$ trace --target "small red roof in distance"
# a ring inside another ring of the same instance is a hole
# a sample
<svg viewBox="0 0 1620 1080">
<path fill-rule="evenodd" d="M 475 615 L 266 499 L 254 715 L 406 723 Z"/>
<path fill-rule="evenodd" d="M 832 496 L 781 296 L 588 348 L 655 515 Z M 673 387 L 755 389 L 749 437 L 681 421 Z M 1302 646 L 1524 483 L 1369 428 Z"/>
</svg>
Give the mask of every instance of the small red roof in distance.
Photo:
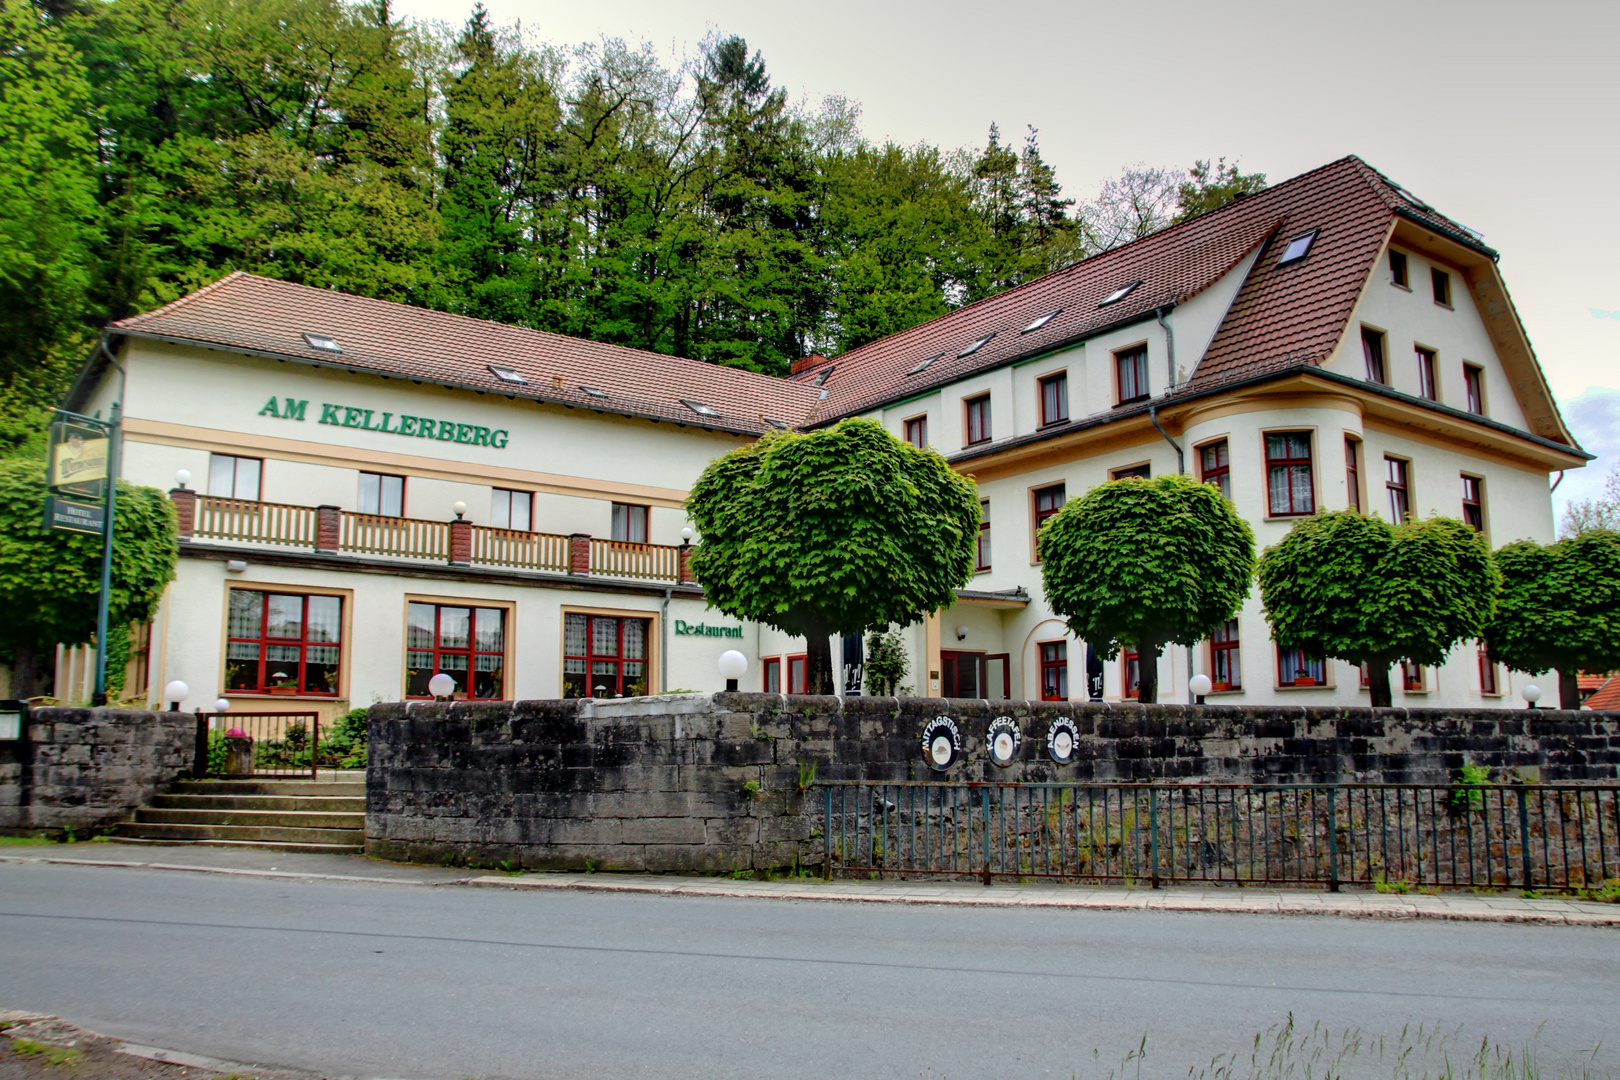
<svg viewBox="0 0 1620 1080">
<path fill-rule="evenodd" d="M 1582 703 L 1597 711 L 1613 711 L 1620 710 L 1620 674 L 1608 679 L 1602 686 Z"/>
<path fill-rule="evenodd" d="M 825 385 L 830 394 L 815 416 L 819 423 L 916 394 L 972 373 L 1067 344 L 1117 324 L 1149 317 L 1162 306 L 1182 303 L 1212 285 L 1262 243 L 1266 246 L 1192 377 L 1193 388 L 1325 360 L 1339 338 L 1397 212 L 1414 217 L 1484 249 L 1460 226 L 1419 203 L 1357 158 L 1348 157 L 1198 217 L 837 357 L 837 370 Z M 1307 257 L 1281 268 L 1277 264 L 1290 239 L 1319 229 Z M 1099 303 L 1115 290 L 1138 279 L 1142 284 L 1119 302 L 1099 309 Z M 1020 332 L 1040 316 L 1060 307 L 1063 311 L 1037 331 Z M 996 337 L 966 358 L 957 356 L 963 348 L 992 331 Z M 906 374 L 919 363 L 943 352 L 924 372 Z"/>
<path fill-rule="evenodd" d="M 739 369 L 534 330 L 237 272 L 163 307 L 112 324 L 121 333 L 316 362 L 325 366 L 375 373 L 748 434 L 760 434 L 774 429 L 768 419 L 798 427 L 811 414 L 819 395 L 814 387 Z M 331 336 L 341 346 L 341 354 L 314 349 L 303 334 Z M 504 382 L 488 366 L 511 368 L 525 378 L 526 384 Z M 681 403 L 686 399 L 712 408 L 718 415 L 704 417 Z M 605 392 L 605 398 L 584 393 L 586 386 Z"/>
</svg>

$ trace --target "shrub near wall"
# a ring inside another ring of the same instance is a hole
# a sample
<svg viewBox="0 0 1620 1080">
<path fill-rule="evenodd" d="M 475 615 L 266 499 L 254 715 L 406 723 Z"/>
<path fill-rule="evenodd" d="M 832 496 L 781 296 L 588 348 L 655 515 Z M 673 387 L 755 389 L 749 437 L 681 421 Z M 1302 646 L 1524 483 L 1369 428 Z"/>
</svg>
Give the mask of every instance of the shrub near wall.
<svg viewBox="0 0 1620 1080">
<path fill-rule="evenodd" d="M 799 789 L 812 763 L 816 780 L 1215 780 L 1259 783 L 1353 781 L 1450 783 L 1465 762 L 1555 780 L 1613 780 L 1620 776 L 1620 714 L 1516 710 L 1423 710 L 1040 703 L 877 698 L 848 699 L 754 694 L 698 694 L 624 700 L 382 705 L 370 710 L 367 851 L 387 858 L 577 870 L 721 871 L 814 865 L 820 861 L 820 798 Z M 920 737 L 925 725 L 943 714 L 955 719 L 964 743 L 963 763 L 935 775 L 923 761 Z M 998 716 L 1013 717 L 1023 736 L 1018 759 L 1004 769 L 990 763 L 984 745 L 990 722 Z M 1073 764 L 1058 766 L 1044 753 L 1047 725 L 1060 718 L 1073 722 L 1079 739 Z"/>
</svg>

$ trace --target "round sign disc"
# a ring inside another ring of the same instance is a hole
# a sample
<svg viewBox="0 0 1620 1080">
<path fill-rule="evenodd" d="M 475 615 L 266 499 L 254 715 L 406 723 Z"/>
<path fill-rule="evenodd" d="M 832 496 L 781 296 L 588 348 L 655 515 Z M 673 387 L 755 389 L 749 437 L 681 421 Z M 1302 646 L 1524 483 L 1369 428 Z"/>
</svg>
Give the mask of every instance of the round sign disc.
<svg viewBox="0 0 1620 1080">
<path fill-rule="evenodd" d="M 1051 722 L 1046 740 L 1046 746 L 1049 759 L 1058 764 L 1069 764 L 1073 762 L 1078 746 L 1078 731 L 1073 721 L 1065 717 L 1059 717 Z"/>
<path fill-rule="evenodd" d="M 999 717 L 991 722 L 987 734 L 987 751 L 993 763 L 1000 767 L 1010 766 L 1017 756 L 1021 741 L 1021 735 L 1015 721 L 1009 717 Z"/>
<path fill-rule="evenodd" d="M 949 770 L 960 757 L 962 747 L 960 732 L 954 720 L 948 716 L 941 716 L 927 722 L 922 733 L 921 747 L 925 761 L 932 771 L 943 772 Z"/>
</svg>

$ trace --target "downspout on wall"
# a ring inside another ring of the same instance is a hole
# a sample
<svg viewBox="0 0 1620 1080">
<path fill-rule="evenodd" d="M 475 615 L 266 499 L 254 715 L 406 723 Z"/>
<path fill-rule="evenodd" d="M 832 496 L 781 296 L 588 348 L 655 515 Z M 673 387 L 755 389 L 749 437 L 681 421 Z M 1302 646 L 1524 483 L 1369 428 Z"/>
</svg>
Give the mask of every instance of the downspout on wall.
<svg viewBox="0 0 1620 1080">
<path fill-rule="evenodd" d="M 1165 336 L 1169 379 L 1167 385 L 1170 391 L 1177 388 L 1173 330 L 1166 320 L 1166 315 L 1170 308 L 1161 306 L 1156 312 L 1156 319 Z M 1179 473 L 1186 474 L 1184 453 L 1182 447 L 1171 438 L 1159 422 L 1156 415 L 1156 404 L 1150 407 L 1150 419 L 1153 425 L 1176 452 Z M 1197 703 L 1191 688 L 1191 681 L 1195 672 L 1193 647 L 1188 645 L 1186 657 L 1187 693 L 1188 704 Z"/>
</svg>

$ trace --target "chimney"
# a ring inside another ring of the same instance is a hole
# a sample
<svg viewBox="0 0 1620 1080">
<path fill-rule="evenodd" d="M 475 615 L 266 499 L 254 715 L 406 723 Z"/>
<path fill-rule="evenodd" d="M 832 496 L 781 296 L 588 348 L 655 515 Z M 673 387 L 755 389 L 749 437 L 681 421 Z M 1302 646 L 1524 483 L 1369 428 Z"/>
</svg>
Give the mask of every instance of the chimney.
<svg viewBox="0 0 1620 1080">
<path fill-rule="evenodd" d="M 790 375 L 797 375 L 804 371 L 828 363 L 828 358 L 817 353 L 813 353 L 796 361 L 791 365 Z"/>
</svg>

